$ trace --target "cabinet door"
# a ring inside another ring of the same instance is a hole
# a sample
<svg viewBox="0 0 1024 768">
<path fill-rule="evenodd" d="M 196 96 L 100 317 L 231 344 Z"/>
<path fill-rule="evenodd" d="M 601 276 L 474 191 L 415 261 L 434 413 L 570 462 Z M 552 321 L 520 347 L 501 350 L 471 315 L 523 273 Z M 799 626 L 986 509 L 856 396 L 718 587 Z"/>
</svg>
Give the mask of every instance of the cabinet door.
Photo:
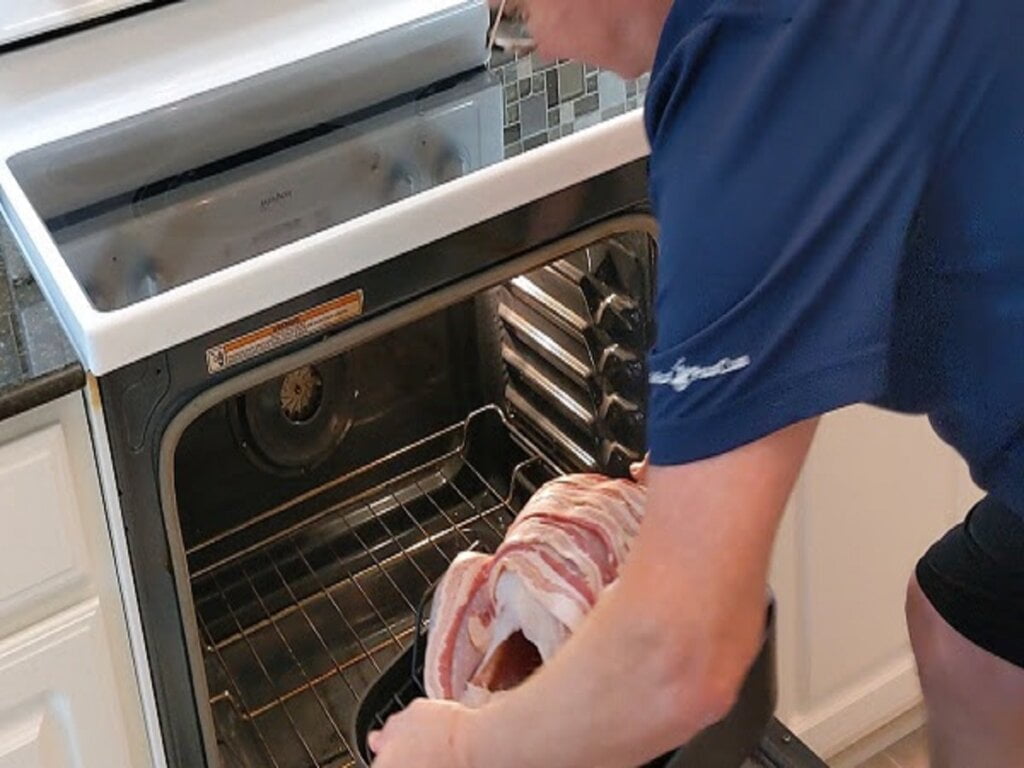
<svg viewBox="0 0 1024 768">
<path fill-rule="evenodd" d="M 905 586 L 917 560 L 932 542 L 963 516 L 977 494 L 961 459 L 936 437 L 925 419 L 902 416 L 857 406 L 825 416 L 790 503 L 776 549 L 772 580 L 779 602 L 780 718 L 821 754 L 829 756 L 898 717 L 920 702 L 920 693 L 903 613 Z"/>
<path fill-rule="evenodd" d="M 40 429 L 9 440 L 3 440 L 6 427 L 0 434 L 0 526 L 3 533 L 3 556 L 0 560 L 0 636 L 24 625 L 35 616 L 44 616 L 73 604 L 88 595 L 92 569 L 87 552 L 86 539 L 82 524 L 84 506 L 72 469 L 65 423 L 54 417 L 53 421 Z"/>
<path fill-rule="evenodd" d="M 94 766 L 130 766 L 127 735 L 120 715 L 98 600 L 91 600 L 0 643 L 0 768 L 90 768 Z"/>
<path fill-rule="evenodd" d="M 0 422 L 0 766 L 73 765 L 77 768 L 135 768 L 164 763 L 157 745 L 149 757 L 144 707 L 155 713 L 152 697 L 141 699 L 126 624 L 126 612 L 110 542 L 120 524 L 108 529 L 82 393 L 75 393 Z M 123 744 L 112 740 L 108 759 L 86 759 L 92 738 L 102 743 L 114 731 L 131 736 L 129 756 L 123 756 Z M 144 644 L 140 641 L 134 649 L 144 661 Z"/>
</svg>

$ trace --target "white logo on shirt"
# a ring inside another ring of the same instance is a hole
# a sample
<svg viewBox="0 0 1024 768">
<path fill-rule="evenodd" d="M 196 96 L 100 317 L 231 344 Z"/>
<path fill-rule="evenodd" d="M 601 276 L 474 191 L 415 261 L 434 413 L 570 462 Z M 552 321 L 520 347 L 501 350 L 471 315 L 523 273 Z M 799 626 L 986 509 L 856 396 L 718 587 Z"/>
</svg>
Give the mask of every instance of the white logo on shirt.
<svg viewBox="0 0 1024 768">
<path fill-rule="evenodd" d="M 684 391 L 695 381 L 714 378 L 738 371 L 749 366 L 751 361 L 747 354 L 737 358 L 725 358 L 710 366 L 691 366 L 686 364 L 685 357 L 678 360 L 669 371 L 655 372 L 650 373 L 649 382 L 653 385 L 668 385 L 678 392 Z"/>
</svg>

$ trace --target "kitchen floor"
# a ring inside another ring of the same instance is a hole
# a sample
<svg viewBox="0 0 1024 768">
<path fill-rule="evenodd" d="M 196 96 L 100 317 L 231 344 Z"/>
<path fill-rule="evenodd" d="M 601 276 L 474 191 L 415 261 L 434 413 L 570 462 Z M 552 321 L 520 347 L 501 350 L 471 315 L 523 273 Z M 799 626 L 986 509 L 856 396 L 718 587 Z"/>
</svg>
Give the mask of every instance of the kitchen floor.
<svg viewBox="0 0 1024 768">
<path fill-rule="evenodd" d="M 924 728 L 910 734 L 862 764 L 859 768 L 929 768 Z"/>
</svg>

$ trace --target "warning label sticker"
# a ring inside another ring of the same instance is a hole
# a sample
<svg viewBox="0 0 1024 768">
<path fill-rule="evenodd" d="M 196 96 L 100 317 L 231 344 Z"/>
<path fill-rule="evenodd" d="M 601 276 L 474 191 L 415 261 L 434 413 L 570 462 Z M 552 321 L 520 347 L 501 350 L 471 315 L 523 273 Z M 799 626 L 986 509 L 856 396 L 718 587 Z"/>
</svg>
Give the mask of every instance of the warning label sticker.
<svg viewBox="0 0 1024 768">
<path fill-rule="evenodd" d="M 329 330 L 361 315 L 363 311 L 363 290 L 358 290 L 274 323 L 207 350 L 206 357 L 208 371 L 212 374 L 217 373 L 300 339 Z"/>
</svg>

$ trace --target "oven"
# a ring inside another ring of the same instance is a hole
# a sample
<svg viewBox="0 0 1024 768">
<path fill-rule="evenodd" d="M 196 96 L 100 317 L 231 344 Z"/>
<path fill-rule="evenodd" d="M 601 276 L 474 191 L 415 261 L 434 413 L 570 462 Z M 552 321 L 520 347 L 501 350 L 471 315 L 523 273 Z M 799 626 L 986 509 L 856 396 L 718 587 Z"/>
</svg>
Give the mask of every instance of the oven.
<svg viewBox="0 0 1024 768">
<path fill-rule="evenodd" d="M 418 635 L 417 606 L 457 553 L 471 547 L 493 548 L 523 503 L 540 484 L 560 473 L 592 470 L 620 476 L 644 454 L 645 351 L 652 338 L 651 297 L 658 235 L 646 204 L 646 166 L 636 163 L 453 235 L 288 303 L 116 371 L 100 379 L 137 585 L 170 765 L 289 766 L 359 766 L 359 705 L 380 677 L 403 663 Z M 759 666 L 727 728 L 687 766 L 736 768 L 761 747 L 775 702 L 772 638 L 767 634 Z M 342 313 L 339 326 L 263 352 L 269 330 L 332 311 Z M 818 766 L 787 734 L 765 744 L 780 749 L 787 762 L 770 762 L 763 751 L 756 766 Z"/>
<path fill-rule="evenodd" d="M 434 243 L 281 306 L 109 374 L 100 381 L 168 753 L 171 765 L 330 766 L 355 764 L 350 724 L 366 688 L 413 642 L 415 607 L 456 553 L 478 541 L 492 547 L 531 491 L 555 473 L 588 470 L 622 474 L 644 454 L 645 349 L 651 337 L 650 300 L 657 234 L 645 204 L 645 167 L 636 164 Z M 260 354 L 268 329 L 334 311 L 344 318 L 337 327 Z"/>
</svg>

